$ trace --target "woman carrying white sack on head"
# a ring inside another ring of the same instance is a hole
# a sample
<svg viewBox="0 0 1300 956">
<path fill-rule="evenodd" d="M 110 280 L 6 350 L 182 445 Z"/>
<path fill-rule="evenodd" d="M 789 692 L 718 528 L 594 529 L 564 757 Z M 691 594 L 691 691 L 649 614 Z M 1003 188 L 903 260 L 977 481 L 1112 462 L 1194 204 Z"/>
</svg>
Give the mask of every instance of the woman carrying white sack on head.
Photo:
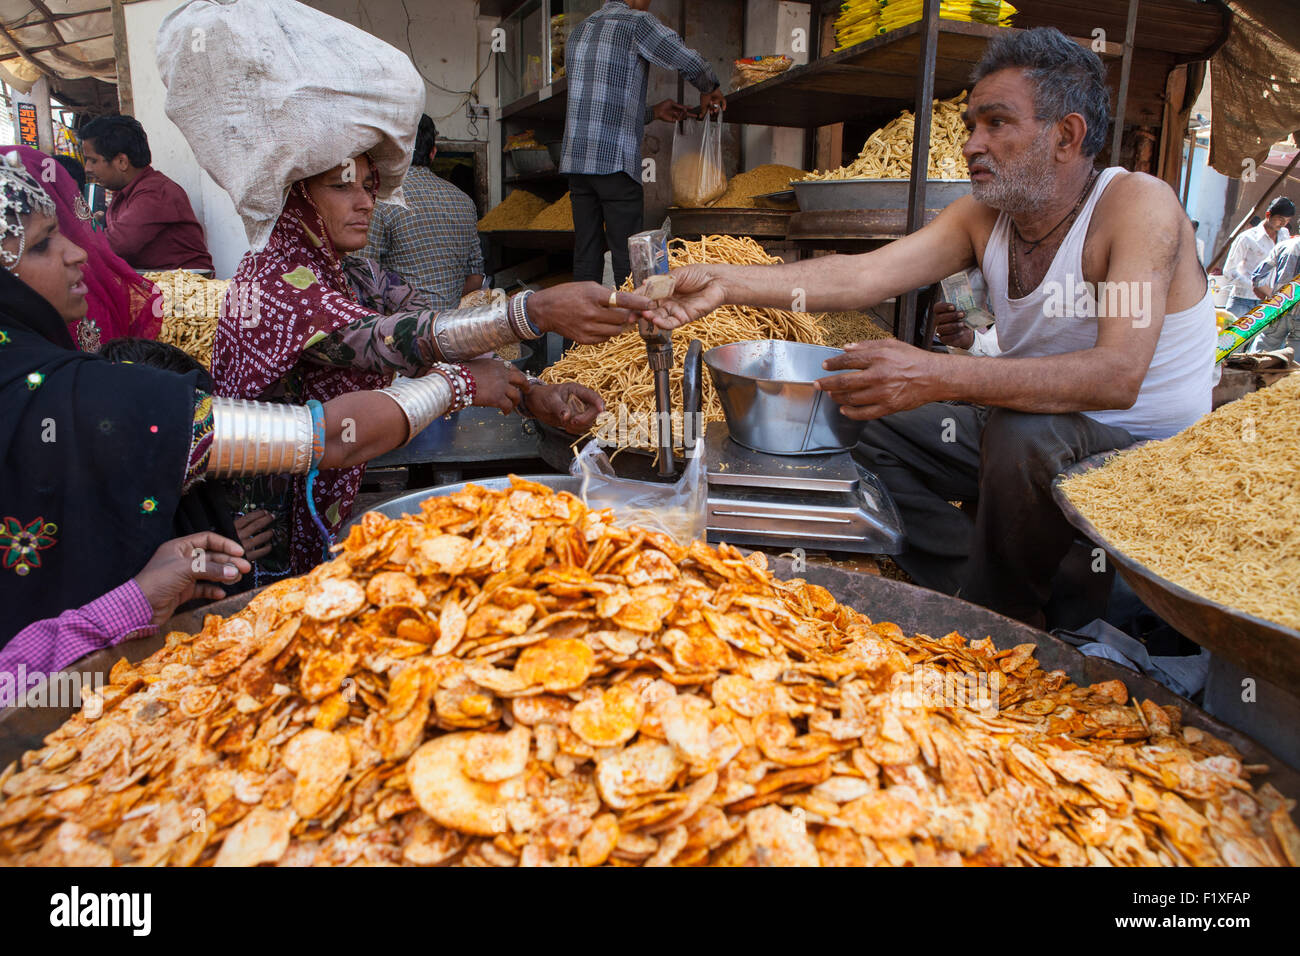
<svg viewBox="0 0 1300 956">
<path fill-rule="evenodd" d="M 370 261 L 348 255 L 364 247 L 375 199 L 401 200 L 398 187 L 407 170 L 425 97 L 424 83 L 406 55 L 356 27 L 291 0 L 194 0 L 166 17 L 158 34 L 158 68 L 167 87 L 166 112 L 187 138 L 200 164 L 232 196 L 251 243 L 227 294 L 213 352 L 213 375 L 219 395 L 285 401 L 322 400 L 357 389 L 381 387 L 397 375 L 420 376 L 438 363 L 463 363 L 450 384 L 458 395 L 508 411 L 522 404 L 548 423 L 582 432 L 603 408 L 599 395 L 575 385 L 546 386 L 512 378 L 486 395 L 483 379 L 493 349 L 554 331 L 578 342 L 599 342 L 626 330 L 649 300 L 626 292 L 613 296 L 597 283 L 574 283 L 509 298 L 498 294 L 489 305 L 437 312 L 399 278 Z M 365 465 L 319 474 L 310 503 L 305 481 L 299 478 L 278 508 L 289 521 L 288 554 L 279 555 L 288 572 L 301 573 L 320 561 L 332 535 L 348 520 Z M 582 414 L 570 412 L 570 394 L 583 404 Z"/>
</svg>

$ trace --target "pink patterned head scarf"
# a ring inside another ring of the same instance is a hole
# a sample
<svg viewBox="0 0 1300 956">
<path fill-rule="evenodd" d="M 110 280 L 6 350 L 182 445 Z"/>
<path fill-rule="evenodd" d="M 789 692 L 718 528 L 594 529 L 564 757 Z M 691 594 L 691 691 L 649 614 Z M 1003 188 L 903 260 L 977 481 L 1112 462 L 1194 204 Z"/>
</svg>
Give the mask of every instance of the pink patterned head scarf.
<svg viewBox="0 0 1300 956">
<path fill-rule="evenodd" d="M 86 319 L 68 324 L 69 333 L 83 351 L 96 351 L 103 342 L 125 336 L 156 338 L 161 329 L 163 310 L 161 294 L 155 285 L 141 276 L 112 250 L 105 235 L 91 229 L 88 209 L 70 173 L 46 154 L 26 146 L 0 146 L 0 155 L 17 152 L 27 170 L 54 200 L 60 231 L 88 255 L 82 274 L 88 287 Z"/>
</svg>

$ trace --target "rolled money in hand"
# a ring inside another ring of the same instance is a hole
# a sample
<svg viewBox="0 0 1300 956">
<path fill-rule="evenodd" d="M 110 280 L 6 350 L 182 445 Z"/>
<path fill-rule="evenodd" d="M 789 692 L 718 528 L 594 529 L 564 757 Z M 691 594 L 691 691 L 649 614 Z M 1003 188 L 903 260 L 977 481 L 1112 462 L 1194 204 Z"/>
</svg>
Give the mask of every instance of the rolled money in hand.
<svg viewBox="0 0 1300 956">
<path fill-rule="evenodd" d="M 649 298 L 657 300 L 670 297 L 675 289 L 675 279 L 670 275 L 652 275 L 646 279 L 640 293 Z"/>
</svg>

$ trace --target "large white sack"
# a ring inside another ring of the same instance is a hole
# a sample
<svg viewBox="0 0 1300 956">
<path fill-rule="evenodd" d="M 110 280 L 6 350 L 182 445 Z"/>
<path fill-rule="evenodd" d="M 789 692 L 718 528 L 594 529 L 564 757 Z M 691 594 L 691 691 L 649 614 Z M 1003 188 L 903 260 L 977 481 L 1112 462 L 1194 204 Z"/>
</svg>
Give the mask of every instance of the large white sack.
<svg viewBox="0 0 1300 956">
<path fill-rule="evenodd" d="M 194 0 L 165 17 L 157 37 L 158 67 L 167 90 L 165 113 L 182 131 L 202 168 L 232 197 L 254 252 L 263 249 L 294 181 L 326 171 L 367 150 L 381 173 L 380 199 L 392 197 L 408 168 L 425 97 L 424 82 L 406 54 L 360 29 L 292 0 Z"/>
</svg>

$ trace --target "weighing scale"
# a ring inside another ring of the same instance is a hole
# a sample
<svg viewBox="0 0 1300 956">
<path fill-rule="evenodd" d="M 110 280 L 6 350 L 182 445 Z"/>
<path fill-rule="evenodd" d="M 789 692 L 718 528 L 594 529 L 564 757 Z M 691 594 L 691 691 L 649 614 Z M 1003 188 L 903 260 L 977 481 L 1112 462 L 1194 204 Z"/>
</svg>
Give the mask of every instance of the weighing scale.
<svg viewBox="0 0 1300 956">
<path fill-rule="evenodd" d="M 902 549 L 902 525 L 896 506 L 878 477 L 859 466 L 847 451 L 815 455 L 782 456 L 753 451 L 732 440 L 724 421 L 708 424 L 703 444 L 708 485 L 708 541 L 755 547 L 788 549 L 793 547 L 875 554 L 898 554 Z"/>
</svg>

